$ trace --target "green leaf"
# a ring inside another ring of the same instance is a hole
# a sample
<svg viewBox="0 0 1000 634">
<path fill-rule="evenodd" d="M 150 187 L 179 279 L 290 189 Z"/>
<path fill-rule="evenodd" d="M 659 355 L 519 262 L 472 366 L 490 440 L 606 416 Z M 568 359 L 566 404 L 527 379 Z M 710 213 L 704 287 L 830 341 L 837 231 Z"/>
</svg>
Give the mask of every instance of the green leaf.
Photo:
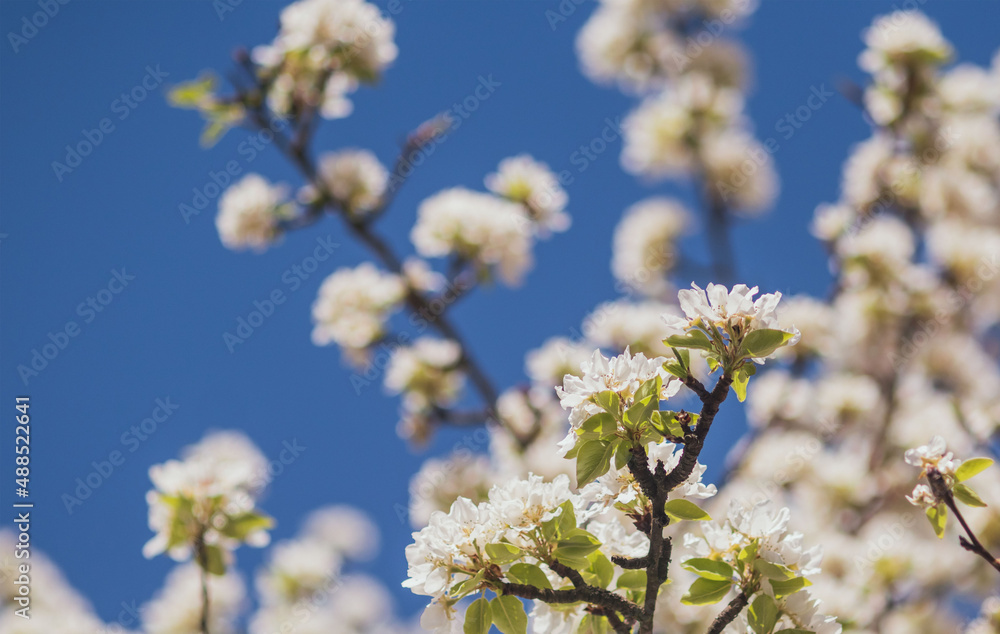
<svg viewBox="0 0 1000 634">
<path fill-rule="evenodd" d="M 605 617 L 591 614 L 586 614 L 582 620 L 576 631 L 576 634 L 607 634 L 609 630 L 607 621 Z"/>
<path fill-rule="evenodd" d="M 690 351 L 687 349 L 679 349 L 675 347 L 670 347 L 677 360 L 677 364 L 682 367 L 688 374 L 691 366 L 690 359 Z M 684 377 L 679 377 L 683 379 Z"/>
<path fill-rule="evenodd" d="M 735 574 L 735 570 L 728 563 L 705 558 L 693 558 L 681 563 L 683 568 L 690 571 L 703 578 L 716 581 L 731 580 Z"/>
<path fill-rule="evenodd" d="M 588 582 L 601 588 L 606 588 L 611 583 L 614 573 L 614 567 L 608 558 L 599 551 L 595 551 L 588 558 L 592 564 L 584 571 L 585 578 L 589 577 Z"/>
<path fill-rule="evenodd" d="M 759 547 L 759 542 L 755 540 L 742 549 L 741 550 L 738 556 L 738 561 L 745 564 L 755 558 Z"/>
<path fill-rule="evenodd" d="M 644 401 L 636 403 L 628 409 L 625 413 L 624 419 L 627 425 L 634 429 L 644 422 L 648 422 L 652 413 L 657 410 L 659 403 L 659 399 L 652 397 L 647 397 Z"/>
<path fill-rule="evenodd" d="M 246 512 L 230 517 L 221 530 L 224 535 L 241 541 L 245 540 L 248 535 L 259 530 L 270 529 L 274 523 L 273 519 L 264 515 L 252 512 Z"/>
<path fill-rule="evenodd" d="M 172 106 L 182 108 L 197 108 L 207 96 L 211 95 L 215 88 L 217 81 L 215 76 L 210 73 L 204 73 L 197 79 L 181 83 L 173 87 L 168 93 L 168 103 Z"/>
<path fill-rule="evenodd" d="M 565 534 L 577 528 L 577 522 L 572 500 L 568 500 L 560 505 L 561 513 L 556 517 L 557 523 L 557 527 L 560 534 Z"/>
<path fill-rule="evenodd" d="M 473 576 L 453 586 L 449 592 L 449 595 L 454 598 L 461 598 L 476 590 L 479 585 L 482 581 L 485 575 L 485 570 L 481 569 Z"/>
<path fill-rule="evenodd" d="M 791 579 L 782 581 L 778 580 L 769 580 L 774 591 L 775 598 L 781 598 L 793 594 L 806 587 L 812 585 L 805 577 L 795 577 Z"/>
<path fill-rule="evenodd" d="M 204 568 L 208 573 L 219 576 L 225 575 L 226 570 L 225 557 L 224 553 L 220 547 L 213 545 L 205 545 L 205 558 L 203 564 Z"/>
<path fill-rule="evenodd" d="M 756 634 L 769 634 L 775 626 L 779 615 L 779 611 L 773 599 L 767 594 L 761 593 L 755 598 L 750 607 L 748 612 L 749 624 Z"/>
<path fill-rule="evenodd" d="M 664 508 L 664 512 L 673 519 L 679 521 L 683 520 L 698 521 L 711 520 L 710 515 L 702 509 L 693 503 L 685 499 L 677 499 L 666 502 Z"/>
<path fill-rule="evenodd" d="M 615 460 L 615 469 L 622 469 L 632 457 L 631 448 L 631 443 L 625 440 L 620 440 L 616 443 L 614 460 Z"/>
<path fill-rule="evenodd" d="M 769 579 L 783 581 L 795 577 L 795 573 L 784 565 L 775 564 L 759 558 L 754 561 L 753 565 L 754 569 Z"/>
<path fill-rule="evenodd" d="M 573 529 L 565 538 L 558 541 L 552 555 L 561 563 L 578 570 L 586 569 L 590 564 L 588 556 L 600 547 L 600 542 L 593 536 L 582 529 Z"/>
<path fill-rule="evenodd" d="M 617 588 L 623 589 L 646 590 L 647 578 L 645 570 L 625 570 L 620 576 L 616 583 Z"/>
<path fill-rule="evenodd" d="M 544 572 L 539 566 L 533 564 L 523 563 L 519 563 L 511 566 L 506 575 L 508 578 L 517 583 L 548 589 L 552 588 L 551 584 Z"/>
<path fill-rule="evenodd" d="M 686 434 L 686 431 L 677 419 L 677 413 L 673 411 L 665 410 L 652 413 L 650 418 L 652 426 L 663 435 L 682 437 Z"/>
<path fill-rule="evenodd" d="M 927 509 L 926 514 L 938 538 L 943 538 L 947 520 L 947 506 L 943 503 L 941 503 L 936 506 Z"/>
<path fill-rule="evenodd" d="M 960 465 L 956 471 L 955 475 L 958 482 L 962 482 L 971 478 L 978 474 L 993 464 L 993 460 L 986 458 L 973 458 L 965 461 Z"/>
<path fill-rule="evenodd" d="M 493 621 L 490 603 L 485 597 L 481 597 L 472 602 L 465 614 L 465 620 L 463 630 L 464 634 L 487 634 Z"/>
<path fill-rule="evenodd" d="M 732 581 L 711 580 L 703 578 L 698 578 L 690 587 L 688 593 L 682 597 L 681 602 L 686 605 L 705 605 L 717 603 L 730 591 Z"/>
<path fill-rule="evenodd" d="M 505 634 L 526 634 L 527 618 L 522 602 L 516 597 L 511 595 L 502 595 L 494 598 L 490 603 L 493 621 L 499 630 Z"/>
<path fill-rule="evenodd" d="M 956 499 L 968 506 L 981 508 L 987 506 L 977 493 L 965 484 L 956 484 L 952 491 Z"/>
<path fill-rule="evenodd" d="M 799 628 L 793 628 L 789 629 L 784 629 L 774 633 L 776 634 L 816 634 L 812 630 L 808 630 Z"/>
<path fill-rule="evenodd" d="M 577 440 L 576 444 L 564 455 L 564 459 L 574 459 L 576 458 L 583 443 L 588 441 L 582 438 Z"/>
<path fill-rule="evenodd" d="M 642 383 L 634 395 L 633 400 L 635 402 L 640 402 L 652 398 L 659 400 L 659 394 L 662 387 L 662 378 L 658 375 L 653 378 Z"/>
<path fill-rule="evenodd" d="M 746 399 L 747 393 L 747 387 L 749 380 L 749 375 L 744 370 L 742 366 L 735 374 L 732 383 L 732 387 L 737 396 L 738 400 L 743 403 Z"/>
<path fill-rule="evenodd" d="M 581 426 L 578 432 L 581 436 L 593 438 L 599 438 L 616 433 L 618 430 L 618 426 L 617 422 L 613 416 L 606 412 L 601 412 L 587 419 Z"/>
<path fill-rule="evenodd" d="M 606 411 L 616 418 L 616 419 L 620 417 L 620 397 L 616 392 L 608 390 L 610 391 L 604 391 L 594 395 L 594 401 Z"/>
<path fill-rule="evenodd" d="M 668 373 L 683 380 L 688 376 L 689 372 L 680 363 L 667 361 L 662 365 L 663 369 Z"/>
<path fill-rule="evenodd" d="M 576 465 L 577 486 L 581 487 L 606 473 L 610 468 L 610 461 L 614 448 L 610 442 L 599 440 L 591 440 L 584 443 L 581 447 L 577 456 Z"/>
<path fill-rule="evenodd" d="M 192 511 L 193 507 L 193 503 L 191 499 L 183 496 L 160 496 L 160 499 L 168 503 L 174 510 L 173 520 L 170 529 L 168 541 L 166 548 L 168 550 L 178 545 L 188 543 L 191 538 L 189 524 L 193 516 Z"/>
<path fill-rule="evenodd" d="M 746 335 L 743 340 L 742 348 L 748 357 L 759 358 L 766 357 L 774 353 L 777 349 L 785 344 L 792 339 L 793 333 L 772 329 L 761 329 L 757 330 L 753 330 Z"/>
<path fill-rule="evenodd" d="M 485 545 L 486 552 L 492 562 L 499 564 L 506 564 L 521 558 L 524 554 L 523 550 L 511 544 L 503 543 L 494 543 Z"/>
<path fill-rule="evenodd" d="M 683 335 L 673 335 L 663 340 L 663 343 L 670 347 L 679 348 L 693 348 L 707 350 L 714 350 L 714 344 L 705 333 L 698 329 L 694 329 Z"/>
</svg>

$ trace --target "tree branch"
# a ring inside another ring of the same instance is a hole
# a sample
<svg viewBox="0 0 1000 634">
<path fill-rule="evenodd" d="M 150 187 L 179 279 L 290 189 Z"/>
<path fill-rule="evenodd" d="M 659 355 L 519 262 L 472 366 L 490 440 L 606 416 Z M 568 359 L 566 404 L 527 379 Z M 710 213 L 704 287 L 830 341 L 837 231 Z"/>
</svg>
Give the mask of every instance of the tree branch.
<svg viewBox="0 0 1000 634">
<path fill-rule="evenodd" d="M 700 391 L 694 388 L 701 398 L 703 405 L 697 425 L 693 434 L 688 435 L 678 464 L 659 484 L 669 492 L 688 479 L 696 466 L 697 461 L 714 419 L 717 414 L 722 403 L 728 395 L 732 380 L 731 376 L 723 374 L 719 379 L 714 388 L 710 393 L 702 386 Z M 692 382 L 697 386 L 702 385 L 691 377 L 685 383 Z"/>
<path fill-rule="evenodd" d="M 743 590 L 737 596 L 733 598 L 723 611 L 718 615 L 709 628 L 707 634 L 720 634 L 731 622 L 735 620 L 740 613 L 746 606 L 749 602 L 749 598 Z"/>
<path fill-rule="evenodd" d="M 202 634 L 209 634 L 209 627 L 210 605 L 208 583 L 208 558 L 204 536 L 206 531 L 202 528 L 198 533 L 195 540 L 195 551 L 200 570 L 201 598 L 202 603 L 199 620 L 199 632 Z"/>
<path fill-rule="evenodd" d="M 275 143 L 319 194 L 321 202 L 310 207 L 304 219 L 294 224 L 306 227 L 320 218 L 325 208 L 342 218 L 349 232 L 372 251 L 387 269 L 397 274 L 402 274 L 402 263 L 389 244 L 373 231 L 368 220 L 353 220 L 343 213 L 337 202 L 329 193 L 318 175 L 314 164 L 308 154 L 308 139 L 297 138 L 292 140 L 272 127 L 266 110 L 261 102 L 254 107 L 247 106 L 251 121 L 260 129 L 267 129 L 274 135 Z M 458 331 L 446 317 L 444 311 L 433 311 L 428 297 L 413 289 L 409 288 L 405 300 L 410 310 L 423 318 L 445 337 L 452 340 L 460 347 L 461 353 L 458 366 L 464 372 L 487 405 L 488 418 L 503 424 L 495 412 L 498 391 L 471 353 L 468 345 Z M 420 148 L 438 131 L 419 130 L 409 137 L 394 168 L 394 173 L 400 172 L 407 153 Z M 530 438 L 523 437 L 510 427 L 506 428 L 523 450 L 530 442 Z M 392 195 L 388 194 L 377 210 L 380 215 L 392 199 Z M 392 192 L 398 190 L 398 183 Z"/>
<path fill-rule="evenodd" d="M 983 545 L 976 536 L 967 523 L 954 500 L 954 496 L 947 486 L 943 476 L 937 469 L 932 468 L 927 471 L 928 480 L 935 496 L 939 501 L 943 501 L 956 517 L 968 537 L 960 536 L 959 543 L 963 548 L 987 561 L 995 569 L 1000 572 L 1000 562 Z"/>
<path fill-rule="evenodd" d="M 547 588 L 540 588 L 532 585 L 501 582 L 501 589 L 504 594 L 508 594 L 531 600 L 540 600 L 547 603 L 562 604 L 583 602 L 614 611 L 632 619 L 639 619 L 642 615 L 642 610 L 637 606 L 623 597 L 607 590 L 584 584 L 584 586 L 558 590 Z"/>
</svg>

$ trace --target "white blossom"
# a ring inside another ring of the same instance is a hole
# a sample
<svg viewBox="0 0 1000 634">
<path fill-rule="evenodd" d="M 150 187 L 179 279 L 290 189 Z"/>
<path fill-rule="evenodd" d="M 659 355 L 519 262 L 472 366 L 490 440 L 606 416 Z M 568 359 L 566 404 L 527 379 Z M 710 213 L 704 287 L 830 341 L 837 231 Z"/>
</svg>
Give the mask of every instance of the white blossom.
<svg viewBox="0 0 1000 634">
<path fill-rule="evenodd" d="M 702 158 L 712 186 L 729 209 L 744 215 L 762 211 L 774 202 L 778 189 L 778 177 L 770 153 L 761 143 L 745 132 L 739 131 L 727 131 L 707 136 L 703 141 Z"/>
<path fill-rule="evenodd" d="M 502 160 L 496 173 L 489 174 L 485 180 L 486 188 L 503 198 L 525 205 L 532 221 L 538 225 L 543 232 L 552 231 L 558 232 L 567 230 L 570 225 L 570 218 L 564 211 L 568 201 L 568 196 L 556 176 L 546 164 L 539 162 L 525 154 Z"/>
<path fill-rule="evenodd" d="M 681 289 L 678 294 L 680 306 L 687 318 L 665 315 L 664 319 L 671 330 L 683 332 L 701 323 L 714 328 L 729 328 L 737 325 L 746 332 L 757 329 L 767 329 L 782 330 L 793 334 L 792 339 L 786 345 L 794 345 L 800 338 L 800 332 L 793 327 L 782 328 L 776 314 L 776 309 L 782 296 L 780 292 L 762 295 L 754 301 L 753 297 L 758 291 L 758 287 L 750 288 L 743 284 L 736 285 L 730 290 L 725 286 L 712 283 L 704 290 L 692 283 L 692 289 Z"/>
<path fill-rule="evenodd" d="M 625 213 L 615 230 L 613 241 L 612 271 L 617 279 L 628 287 L 636 289 L 647 296 L 660 297 L 667 293 L 670 287 L 665 275 L 675 266 L 678 257 L 676 241 L 692 223 L 691 214 L 680 202 L 671 199 L 658 197 L 648 199 L 632 205 Z"/>
<path fill-rule="evenodd" d="M 891 14 L 877 18 L 863 34 L 863 39 L 868 48 L 859 56 L 859 65 L 864 69 L 873 73 L 885 70 L 889 66 L 904 63 L 908 60 L 925 60 L 943 61 L 951 55 L 951 46 L 943 37 L 936 25 L 919 11 L 896 11 Z"/>
<path fill-rule="evenodd" d="M 519 284 L 532 262 L 532 237 L 531 222 L 521 205 L 489 195 L 461 188 L 453 188 L 439 193 L 423 201 L 419 207 L 417 221 L 411 233 L 411 239 L 419 254 L 426 257 L 439 257 L 455 255 L 487 268 L 496 267 L 501 279 L 509 285 Z"/>
<path fill-rule="evenodd" d="M 222 243 L 228 248 L 234 250 L 252 249 L 258 251 L 262 251 L 272 244 L 280 234 L 279 222 L 288 215 L 287 192 L 286 187 L 273 185 L 257 174 L 249 174 L 231 186 L 220 197 L 216 226 Z"/>
<path fill-rule="evenodd" d="M 940 436 L 934 436 L 929 443 L 906 451 L 904 457 L 906 463 L 921 468 L 923 472 L 930 468 L 934 468 L 944 475 L 953 476 L 956 470 L 962 461 L 955 458 L 951 451 L 947 451 L 946 441 Z"/>
<path fill-rule="evenodd" d="M 456 397 L 463 383 L 462 374 L 456 369 L 461 356 L 461 348 L 453 341 L 423 337 L 418 339 L 410 346 L 398 348 L 393 354 L 386 371 L 385 386 L 392 393 L 404 393 L 408 409 L 420 410 L 433 405 L 445 405 L 451 403 Z"/>
<path fill-rule="evenodd" d="M 320 179 L 329 193 L 351 216 L 362 217 L 378 208 L 385 194 L 390 174 L 374 154 L 367 150 L 359 149 L 347 149 L 332 153 L 325 154 L 320 158 L 318 170 Z"/>
<path fill-rule="evenodd" d="M 280 32 L 272 44 L 255 48 L 253 52 L 254 61 L 276 74 L 268 96 L 271 107 L 280 114 L 289 113 L 297 100 L 319 108 L 320 112 L 326 118 L 346 117 L 352 109 L 347 95 L 357 89 L 358 82 L 373 82 L 397 56 L 397 48 L 394 42 L 395 27 L 392 21 L 384 18 L 376 5 L 360 0 L 300 0 L 282 10 Z"/>
<path fill-rule="evenodd" d="M 602 410 L 592 400 L 596 394 L 606 391 L 616 392 L 625 403 L 629 401 L 641 384 L 658 376 L 662 379 L 663 383 L 659 399 L 664 400 L 676 395 L 680 388 L 680 382 L 666 373 L 662 366 L 666 359 L 662 357 L 647 359 L 641 352 L 633 356 L 627 349 L 622 354 L 610 359 L 603 356 L 599 350 L 595 350 L 590 360 L 581 364 L 582 376 L 567 374 L 564 378 L 562 386 L 556 388 L 562 407 L 570 411 L 571 432 L 566 439 L 572 441 L 577 438 L 573 432 L 588 418 Z"/>
<path fill-rule="evenodd" d="M 238 431 L 209 433 L 201 442 L 186 449 L 182 460 L 171 460 L 150 468 L 149 474 L 155 488 L 146 494 L 149 507 L 149 526 L 157 534 L 143 547 L 143 553 L 148 559 L 167 550 L 173 559 L 182 560 L 189 557 L 200 532 L 206 544 L 231 550 L 241 541 L 254 546 L 266 546 L 269 540 L 266 522 L 239 540 L 226 534 L 225 527 L 230 518 L 253 512 L 256 500 L 270 479 L 266 459 L 247 437 Z M 178 530 L 185 536 L 178 542 Z"/>
<path fill-rule="evenodd" d="M 405 296 L 405 286 L 400 276 L 379 270 L 373 263 L 365 262 L 353 269 L 347 268 L 338 270 L 324 280 L 312 308 L 314 327 L 311 340 L 317 345 L 328 345 L 334 342 L 347 349 L 362 350 L 383 336 L 386 320 L 399 306 Z"/>
</svg>

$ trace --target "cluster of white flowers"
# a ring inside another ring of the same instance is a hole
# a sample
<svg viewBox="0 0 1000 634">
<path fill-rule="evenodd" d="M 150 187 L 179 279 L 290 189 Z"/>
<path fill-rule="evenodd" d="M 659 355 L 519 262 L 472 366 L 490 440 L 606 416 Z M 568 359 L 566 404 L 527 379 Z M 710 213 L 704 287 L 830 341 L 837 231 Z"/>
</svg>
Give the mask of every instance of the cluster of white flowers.
<svg viewBox="0 0 1000 634">
<path fill-rule="evenodd" d="M 221 549 L 224 556 L 241 543 L 264 547 L 269 541 L 270 520 L 258 513 L 255 507 L 257 499 L 270 479 L 267 460 L 247 437 L 238 431 L 211 432 L 200 442 L 185 449 L 182 460 L 171 460 L 150 468 L 149 474 L 155 488 L 147 493 L 149 508 L 149 526 L 156 534 L 143 548 L 144 556 L 151 557 L 166 552 L 176 560 L 184 560 L 201 547 Z"/>
<path fill-rule="evenodd" d="M 427 526 L 413 534 L 414 543 L 406 547 L 408 579 L 402 584 L 417 594 L 433 597 L 425 616 L 437 616 L 443 610 L 449 621 L 454 618 L 453 601 L 447 597 L 455 584 L 473 577 L 486 566 L 495 566 L 502 572 L 511 566 L 509 561 L 492 562 L 485 546 L 504 541 L 521 548 L 531 548 L 536 545 L 541 524 L 561 514 L 563 503 L 574 499 L 567 476 L 560 476 L 551 482 L 544 482 L 540 476 L 529 475 L 525 480 L 514 479 L 491 489 L 486 500 L 477 505 L 467 498 L 459 497 L 447 512 L 439 511 L 432 513 Z M 448 631 L 447 621 L 433 631 Z"/>
<path fill-rule="evenodd" d="M 756 301 L 753 297 L 758 291 L 758 287 L 749 288 L 744 283 L 733 286 L 731 290 L 723 285 L 711 283 L 704 290 L 692 283 L 692 289 L 681 289 L 678 294 L 679 304 L 686 317 L 668 315 L 664 317 L 668 328 L 678 333 L 682 333 L 705 324 L 708 328 L 739 329 L 746 331 L 758 329 L 771 329 L 782 330 L 775 311 L 782 296 L 780 292 L 761 295 Z M 790 331 L 797 337 L 801 335 L 794 327 Z"/>
<path fill-rule="evenodd" d="M 645 90 L 660 86 L 666 81 L 692 69 L 705 70 L 717 68 L 728 75 L 744 64 L 743 54 L 730 41 L 716 37 L 718 32 L 712 32 L 710 37 L 701 37 L 699 33 L 685 34 L 676 28 L 675 23 L 698 24 L 702 22 L 721 25 L 719 18 L 724 16 L 727 23 L 744 17 L 755 9 L 755 2 L 736 0 L 672 0 L 668 2 L 650 2 L 642 0 L 604 0 L 582 29 L 577 40 L 577 50 L 585 73 L 594 81 L 605 83 L 616 81 L 628 90 Z M 699 46 L 689 55 L 688 47 L 696 38 Z"/>
<path fill-rule="evenodd" d="M 411 346 L 401 347 L 394 352 L 385 374 L 385 386 L 390 392 L 404 394 L 404 406 L 411 411 L 421 411 L 434 406 L 444 406 L 452 403 L 457 396 L 464 380 L 458 365 L 462 357 L 461 348 L 453 341 L 424 337 L 416 340 Z"/>
<path fill-rule="evenodd" d="M 951 56 L 952 49 L 935 24 L 919 11 L 899 11 L 879 18 L 865 31 L 863 39 L 868 48 L 858 57 L 860 66 L 873 75 L 874 83 L 865 92 L 865 106 L 876 121 L 881 124 L 891 124 L 903 113 L 904 99 L 924 96 L 909 93 L 915 85 L 925 82 L 928 78 L 925 73 Z"/>
<path fill-rule="evenodd" d="M 312 340 L 317 345 L 339 344 L 350 359 L 363 360 L 366 356 L 366 349 L 385 335 L 386 322 L 390 315 L 399 308 L 405 297 L 407 289 L 403 280 L 397 275 L 382 271 L 368 261 L 352 269 L 347 268 L 336 271 L 324 280 L 312 309 L 314 325 Z"/>
<path fill-rule="evenodd" d="M 533 263 L 532 248 L 536 237 L 545 237 L 555 231 L 563 231 L 569 227 L 570 218 L 564 211 L 568 198 L 555 174 L 545 165 L 525 154 L 502 160 L 497 172 L 486 177 L 486 185 L 495 195 L 486 194 L 460 187 L 444 190 L 423 201 L 419 207 L 417 221 L 411 232 L 411 240 L 419 254 L 426 257 L 452 257 L 462 264 L 471 265 L 481 274 L 495 271 L 503 282 L 509 285 L 519 284 Z"/>
<path fill-rule="evenodd" d="M 679 255 L 676 242 L 692 222 L 691 214 L 683 205 L 672 199 L 657 197 L 636 203 L 626 210 L 614 233 L 613 244 L 612 272 L 620 283 L 648 297 L 664 298 L 672 289 L 665 276 L 676 266 Z"/>
<path fill-rule="evenodd" d="M 334 506 L 317 510 L 307 518 L 302 531 L 293 539 L 277 543 L 270 552 L 269 560 L 258 573 L 256 581 L 261 606 L 250 622 L 251 634 L 269 634 L 294 626 L 295 631 L 307 634 L 320 634 L 324 632 L 342 632 L 346 634 L 374 634 L 378 632 L 402 632 L 403 628 L 392 620 L 391 600 L 385 587 L 368 577 L 345 573 L 344 568 L 349 562 L 367 558 L 373 554 L 378 542 L 378 529 L 366 515 L 350 507 Z"/>
<path fill-rule="evenodd" d="M 798 578 L 819 575 L 823 549 L 818 546 L 806 549 L 803 543 L 803 533 L 789 531 L 790 510 L 785 507 L 775 512 L 767 505 L 758 504 L 748 507 L 734 501 L 730 505 L 725 522 L 706 522 L 701 525 L 703 535 L 685 534 L 684 547 L 695 557 L 712 559 L 725 562 L 738 571 L 744 563 L 754 564 L 753 559 L 759 559 L 769 564 L 782 566 Z M 776 629 L 797 628 L 818 634 L 840 634 L 842 627 L 835 618 L 818 612 L 819 601 L 812 597 L 809 591 L 802 589 L 786 595 L 777 592 L 773 579 L 763 575 L 760 581 L 760 590 L 773 598 L 780 612 Z M 739 557 L 749 547 L 756 548 L 750 562 L 740 561 Z M 751 631 L 744 615 L 739 623 L 740 631 Z"/>
<path fill-rule="evenodd" d="M 268 97 L 271 108 L 279 114 L 287 114 L 303 105 L 317 108 L 325 118 L 341 118 L 351 113 L 352 105 L 347 96 L 357 88 L 359 83 L 376 81 L 388 65 L 394 61 L 398 52 L 394 41 L 395 27 L 392 21 L 383 17 L 378 7 L 363 0 L 300 0 L 282 10 L 280 32 L 272 44 L 255 48 L 252 55 L 270 82 Z"/>
<path fill-rule="evenodd" d="M 551 172 L 547 165 L 540 163 L 527 155 L 520 155 L 502 160 L 498 167 L 498 171 L 487 176 L 485 182 L 487 189 L 500 196 L 525 206 L 531 219 L 545 231 L 564 231 L 570 227 L 571 219 L 564 211 L 569 199 L 555 174 Z"/>
<path fill-rule="evenodd" d="M 228 188 L 220 198 L 216 226 L 222 243 L 228 248 L 234 250 L 252 249 L 262 251 L 272 244 L 280 234 L 280 221 L 291 217 L 292 207 L 287 198 L 288 194 L 286 187 L 271 184 L 258 174 L 249 174 Z"/>
<path fill-rule="evenodd" d="M 743 111 L 747 58 L 737 43 L 721 36 L 722 27 L 750 14 L 756 8 L 752 2 L 710 2 L 692 1 L 648 2 L 641 0 L 603 0 L 581 32 L 576 44 L 585 73 L 598 82 L 618 81 L 625 89 L 646 95 L 641 104 L 624 120 L 622 163 L 627 170 L 640 176 L 656 178 L 703 177 L 705 193 L 729 212 L 748 214 L 761 212 L 774 202 L 779 184 L 769 150 L 748 132 Z"/>
<path fill-rule="evenodd" d="M 610 359 L 606 357 L 598 350 L 594 351 L 590 360 L 581 365 L 582 376 L 567 374 L 557 391 L 562 406 L 569 411 L 570 432 L 559 446 L 567 452 L 577 440 L 575 432 L 588 418 L 604 410 L 594 402 L 594 396 L 605 391 L 611 391 L 618 395 L 626 408 L 641 384 L 658 376 L 662 379 L 662 387 L 659 396 L 659 400 L 665 400 L 677 394 L 682 383 L 663 369 L 666 359 L 662 357 L 647 359 L 641 352 L 633 356 L 627 348 L 622 354 Z"/>
<path fill-rule="evenodd" d="M 1000 320 L 994 254 L 1000 214 L 1000 156 L 996 68 L 944 67 L 953 50 L 932 22 L 917 12 L 899 12 L 877 19 L 866 33 L 861 65 L 875 76 L 866 91 L 866 109 L 879 126 L 870 138 L 857 146 L 845 163 L 840 201 L 817 208 L 813 229 L 831 253 L 836 289 L 827 301 L 800 297 L 783 300 L 777 314 L 781 323 L 796 323 L 802 341 L 776 355 L 789 366 L 770 370 L 750 383 L 748 415 L 756 435 L 715 500 L 770 498 L 793 509 L 794 528 L 829 546 L 824 573 L 810 590 L 842 621 L 861 631 L 959 631 L 963 617 L 950 601 L 925 601 L 898 593 L 899 584 L 928 588 L 960 578 L 972 580 L 959 593 L 974 601 L 995 592 L 992 576 L 977 572 L 985 564 L 934 535 L 944 522 L 931 529 L 910 503 L 940 515 L 941 502 L 926 483 L 918 484 L 903 460 L 923 470 L 933 465 L 956 498 L 975 502 L 958 476 L 963 464 L 951 454 L 967 455 L 996 433 L 1000 410 L 1000 371 L 988 349 L 989 333 Z M 975 533 L 990 536 L 1000 525 L 1000 516 L 985 507 L 964 514 Z M 990 468 L 973 481 L 985 500 L 1000 493 L 1000 477 Z M 949 567 L 926 566 L 929 559 L 950 561 Z"/>
<path fill-rule="evenodd" d="M 320 157 L 318 171 L 319 177 L 329 195 L 353 218 L 361 218 L 377 209 L 382 202 L 389 180 L 389 173 L 374 154 L 367 150 L 359 149 L 347 149 L 327 154 Z M 314 197 L 316 193 L 308 190 L 302 194 L 307 199 Z"/>
<path fill-rule="evenodd" d="M 440 257 L 453 255 L 487 268 L 496 267 L 501 279 L 511 285 L 519 283 L 532 263 L 530 222 L 520 205 L 489 195 L 462 188 L 453 188 L 439 193 L 422 202 L 418 210 L 418 218 L 410 236 L 419 254 L 426 257 Z"/>
</svg>

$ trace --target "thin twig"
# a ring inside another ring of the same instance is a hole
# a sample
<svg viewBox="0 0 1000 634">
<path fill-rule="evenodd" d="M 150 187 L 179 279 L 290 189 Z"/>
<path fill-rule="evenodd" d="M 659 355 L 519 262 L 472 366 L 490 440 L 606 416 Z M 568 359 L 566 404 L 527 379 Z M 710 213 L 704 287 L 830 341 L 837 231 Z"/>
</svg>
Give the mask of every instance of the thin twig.
<svg viewBox="0 0 1000 634">
<path fill-rule="evenodd" d="M 205 532 L 203 528 L 196 537 L 195 542 L 195 548 L 200 570 L 201 596 L 202 602 L 199 624 L 199 631 L 203 634 L 210 634 L 209 628 L 210 605 L 208 583 L 208 563 L 207 551 L 204 536 Z"/>
<path fill-rule="evenodd" d="M 927 470 L 927 478 L 934 494 L 937 499 L 943 501 L 956 517 L 968 537 L 960 536 L 958 541 L 962 547 L 985 560 L 996 570 L 1000 572 L 1000 561 L 989 552 L 976 536 L 967 523 L 963 515 L 958 508 L 953 495 L 946 483 L 943 476 L 937 469 L 932 468 Z"/>
<path fill-rule="evenodd" d="M 368 220 L 353 220 L 341 212 L 335 200 L 327 191 L 308 153 L 308 139 L 297 138 L 292 141 L 271 126 L 267 112 L 262 104 L 248 109 L 252 123 L 262 129 L 268 129 L 274 134 L 275 144 L 299 170 L 319 195 L 319 202 L 308 209 L 304 219 L 297 222 L 296 226 L 306 226 L 320 219 L 324 208 L 342 217 L 349 232 L 372 251 L 385 266 L 394 273 L 403 274 L 402 262 L 388 243 L 373 231 Z M 434 327 L 445 337 L 455 342 L 461 350 L 458 366 L 464 372 L 487 405 L 488 413 L 487 419 L 503 423 L 495 413 L 499 393 L 480 365 L 471 354 L 469 346 L 452 323 L 448 320 L 443 311 L 437 313 L 432 309 L 430 300 L 417 290 L 410 288 L 407 293 L 405 300 L 410 309 Z M 397 161 L 394 172 L 401 172 L 407 154 L 421 147 L 428 142 L 426 130 L 423 134 L 419 133 L 410 136 Z M 510 428 L 506 427 L 523 450 L 530 443 L 532 434 L 525 436 Z M 388 195 L 377 210 L 380 215 L 393 197 Z M 398 184 L 392 191 L 398 190 Z"/>
</svg>

